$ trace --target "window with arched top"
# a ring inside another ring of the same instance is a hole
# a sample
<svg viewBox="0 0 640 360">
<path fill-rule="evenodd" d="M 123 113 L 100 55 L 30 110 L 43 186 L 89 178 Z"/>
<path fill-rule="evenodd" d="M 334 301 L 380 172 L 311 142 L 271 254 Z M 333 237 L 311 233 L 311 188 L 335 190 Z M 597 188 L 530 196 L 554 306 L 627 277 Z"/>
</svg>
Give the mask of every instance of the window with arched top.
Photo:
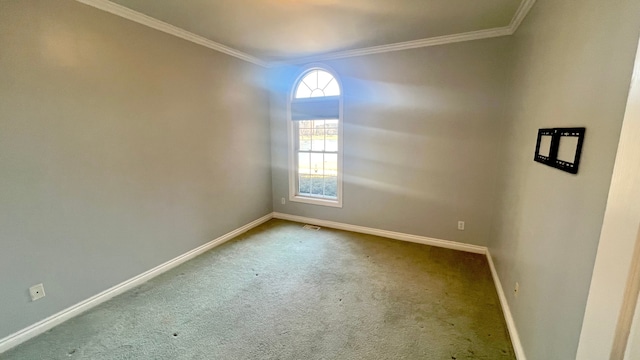
<svg viewBox="0 0 640 360">
<path fill-rule="evenodd" d="M 310 67 L 298 77 L 294 85 L 289 101 L 289 154 L 290 200 L 300 202 L 337 207 L 342 207 L 342 105 L 341 86 L 334 72 L 325 67 Z"/>
<path fill-rule="evenodd" d="M 295 93 L 295 99 L 335 96 L 340 96 L 340 87 L 334 76 L 325 70 L 317 69 L 316 70 L 312 70 L 306 73 L 303 78 L 299 81 Z"/>
</svg>

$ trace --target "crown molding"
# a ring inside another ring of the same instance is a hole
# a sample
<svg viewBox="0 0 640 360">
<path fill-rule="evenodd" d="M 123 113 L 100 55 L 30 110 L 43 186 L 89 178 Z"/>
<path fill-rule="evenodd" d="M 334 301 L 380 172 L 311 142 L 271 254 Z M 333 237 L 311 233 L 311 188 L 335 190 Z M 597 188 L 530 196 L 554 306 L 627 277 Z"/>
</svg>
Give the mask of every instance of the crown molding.
<svg viewBox="0 0 640 360">
<path fill-rule="evenodd" d="M 314 56 L 300 58 L 284 61 L 269 63 L 269 67 L 273 67 L 285 65 L 297 65 L 306 63 L 367 55 L 389 52 L 461 42 L 497 37 L 513 35 L 517 30 L 537 0 L 522 0 L 509 25 L 504 27 L 495 28 L 456 34 L 421 39 L 417 40 L 364 48 L 330 53 Z"/>
<path fill-rule="evenodd" d="M 292 65 L 375 54 L 461 42 L 513 35 L 517 30 L 537 0 L 523 0 L 508 26 L 456 34 L 427 38 L 404 42 L 343 51 L 335 52 L 283 61 L 268 62 L 256 57 L 224 45 L 131 9 L 107 0 L 76 0 L 76 1 L 113 14 L 149 27 L 214 50 L 263 67 L 273 67 L 285 65 Z"/>
<path fill-rule="evenodd" d="M 523 0 L 520 5 L 513 17 L 509 26 L 512 35 L 515 33 L 537 0 Z"/>
<path fill-rule="evenodd" d="M 434 37 L 410 41 L 350 50 L 336 52 L 315 56 L 294 59 L 289 61 L 275 62 L 270 63 L 270 66 L 292 65 L 313 62 L 368 55 L 382 53 L 425 47 L 490 38 L 512 35 L 511 27 L 503 27 L 457 34 Z"/>
<path fill-rule="evenodd" d="M 84 4 L 113 14 L 132 21 L 200 45 L 226 54 L 237 58 L 263 67 L 267 67 L 268 63 L 258 58 L 232 48 L 213 41 L 183 29 L 115 3 L 107 0 L 75 0 Z"/>
</svg>

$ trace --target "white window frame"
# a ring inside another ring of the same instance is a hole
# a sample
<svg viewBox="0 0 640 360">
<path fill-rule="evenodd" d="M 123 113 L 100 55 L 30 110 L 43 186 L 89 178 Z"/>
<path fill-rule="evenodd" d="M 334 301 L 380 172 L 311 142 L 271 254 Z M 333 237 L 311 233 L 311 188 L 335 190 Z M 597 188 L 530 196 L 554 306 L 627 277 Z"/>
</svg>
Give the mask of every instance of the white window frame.
<svg viewBox="0 0 640 360">
<path fill-rule="evenodd" d="M 334 70 L 326 65 L 320 64 L 311 64 L 304 68 L 296 79 L 294 83 L 287 102 L 287 120 L 288 142 L 288 160 L 289 182 L 289 200 L 294 202 L 333 207 L 342 208 L 343 204 L 343 98 L 344 90 L 342 83 Z M 295 94 L 299 84 L 306 75 L 313 70 L 320 70 L 325 71 L 332 75 L 340 88 L 339 103 L 338 130 L 337 173 L 337 187 L 336 191 L 337 199 L 329 199 L 299 194 L 296 144 L 298 140 L 297 124 L 292 119 L 292 113 L 291 108 L 292 104 L 295 100 Z"/>
</svg>

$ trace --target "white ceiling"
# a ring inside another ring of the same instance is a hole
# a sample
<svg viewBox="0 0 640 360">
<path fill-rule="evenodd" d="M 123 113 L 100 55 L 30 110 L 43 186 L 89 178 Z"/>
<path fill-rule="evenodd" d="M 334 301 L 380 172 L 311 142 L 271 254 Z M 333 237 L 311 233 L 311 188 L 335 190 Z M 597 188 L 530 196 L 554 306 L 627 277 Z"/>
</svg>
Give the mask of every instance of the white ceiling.
<svg viewBox="0 0 640 360">
<path fill-rule="evenodd" d="M 110 0 L 115 3 L 218 43 L 266 61 L 289 61 L 294 59 L 404 42 L 484 30 L 509 27 L 516 16 L 522 0 L 180 0 Z"/>
</svg>

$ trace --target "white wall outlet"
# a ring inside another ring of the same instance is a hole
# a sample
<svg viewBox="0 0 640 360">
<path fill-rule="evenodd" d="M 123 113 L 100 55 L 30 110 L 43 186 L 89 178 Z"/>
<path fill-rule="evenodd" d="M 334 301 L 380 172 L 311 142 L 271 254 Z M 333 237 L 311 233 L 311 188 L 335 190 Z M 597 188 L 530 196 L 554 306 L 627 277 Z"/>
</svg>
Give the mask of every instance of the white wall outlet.
<svg viewBox="0 0 640 360">
<path fill-rule="evenodd" d="M 516 282 L 514 288 L 514 296 L 517 297 L 518 297 L 519 293 L 519 284 L 520 283 Z"/>
<path fill-rule="evenodd" d="M 35 301 L 41 298 L 45 297 L 45 293 L 43 284 L 42 283 L 33 286 L 29 288 L 29 291 L 32 301 Z"/>
<path fill-rule="evenodd" d="M 283 206 L 286 202 L 285 198 L 283 196 L 281 199 L 281 204 L 283 204 Z"/>
<path fill-rule="evenodd" d="M 463 221 L 458 221 L 458 230 L 462 231 L 465 230 L 465 222 Z"/>
</svg>

